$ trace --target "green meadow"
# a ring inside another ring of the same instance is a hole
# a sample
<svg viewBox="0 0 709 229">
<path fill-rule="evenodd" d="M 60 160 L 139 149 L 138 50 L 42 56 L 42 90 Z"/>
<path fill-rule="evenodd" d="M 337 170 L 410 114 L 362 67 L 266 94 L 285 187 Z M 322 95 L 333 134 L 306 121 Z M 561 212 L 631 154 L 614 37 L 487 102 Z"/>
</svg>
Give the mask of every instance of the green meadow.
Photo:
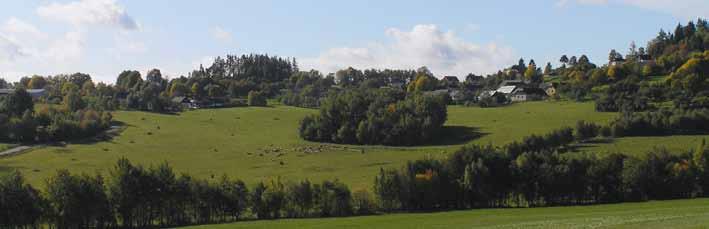
<svg viewBox="0 0 709 229">
<path fill-rule="evenodd" d="M 286 228 L 385 228 L 389 229 L 440 228 L 450 229 L 457 228 L 639 228 L 705 228 L 709 223 L 709 199 L 693 199 L 687 200 L 658 201 L 586 206 L 535 208 L 507 209 L 487 209 L 433 213 L 397 214 L 343 218 L 295 219 L 264 221 L 240 222 L 230 224 L 187 227 L 196 229 L 207 228 L 267 228 L 271 229 Z"/>
<path fill-rule="evenodd" d="M 579 120 L 603 123 L 613 118 L 616 114 L 595 112 L 592 103 L 559 102 L 531 102 L 496 108 L 485 108 L 454 106 L 449 107 L 448 121 L 445 128 L 434 145 L 412 147 L 361 146 L 323 144 L 304 141 L 298 137 L 297 130 L 300 120 L 306 115 L 317 112 L 316 110 L 283 106 L 234 108 L 190 111 L 175 115 L 120 111 L 114 113 L 114 119 L 122 123 L 122 130 L 115 138 L 105 141 L 69 143 L 61 146 L 49 146 L 35 149 L 16 156 L 0 158 L 0 174 L 16 170 L 21 171 L 33 185 L 43 186 L 45 180 L 59 169 L 65 169 L 77 173 L 107 173 L 117 159 L 125 157 L 138 164 L 149 166 L 167 162 L 180 172 L 203 178 L 217 179 L 223 174 L 242 179 L 249 183 L 279 178 L 287 181 L 305 179 L 316 181 L 327 179 L 339 179 L 357 189 L 370 187 L 373 178 L 380 168 L 399 168 L 408 161 L 428 157 L 440 157 L 454 151 L 464 144 L 490 144 L 498 146 L 517 140 L 534 133 L 543 134 L 563 126 L 572 126 Z M 630 153 L 642 153 L 654 143 L 671 145 L 671 149 L 694 145 L 698 138 L 677 136 L 673 140 L 657 141 L 664 138 L 636 138 L 620 139 L 611 143 L 586 146 L 581 149 L 601 152 L 618 150 Z"/>
</svg>

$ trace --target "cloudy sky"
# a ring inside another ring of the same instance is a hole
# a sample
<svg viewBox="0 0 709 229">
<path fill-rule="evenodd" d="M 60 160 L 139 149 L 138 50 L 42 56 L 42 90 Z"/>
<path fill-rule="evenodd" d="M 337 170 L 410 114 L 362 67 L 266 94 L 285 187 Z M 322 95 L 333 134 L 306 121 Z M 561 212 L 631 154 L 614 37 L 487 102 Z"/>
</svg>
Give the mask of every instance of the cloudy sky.
<svg viewBox="0 0 709 229">
<path fill-rule="evenodd" d="M 297 58 L 302 69 L 315 69 L 328 73 L 349 66 L 360 68 L 415 68 L 426 65 L 437 75 L 457 75 L 489 73 L 516 62 L 518 58 L 533 59 L 538 63 L 555 62 L 561 54 L 575 55 L 586 54 L 595 62 L 604 62 L 610 49 L 625 51 L 632 40 L 642 46 L 662 28 L 669 31 L 678 23 L 701 17 L 709 17 L 709 0 L 546 0 L 524 1 L 502 0 L 496 1 L 470 0 L 464 1 L 393 0 L 323 1 L 313 0 L 287 1 L 264 0 L 256 1 L 222 0 L 184 1 L 170 0 L 4 0 L 0 5 L 0 77 L 13 81 L 22 76 L 35 74 L 44 75 L 79 72 L 89 73 L 98 81 L 113 82 L 120 71 L 130 69 L 145 71 L 156 67 L 172 77 L 186 74 L 201 63 L 208 64 L 213 57 L 228 54 L 263 53 Z"/>
</svg>

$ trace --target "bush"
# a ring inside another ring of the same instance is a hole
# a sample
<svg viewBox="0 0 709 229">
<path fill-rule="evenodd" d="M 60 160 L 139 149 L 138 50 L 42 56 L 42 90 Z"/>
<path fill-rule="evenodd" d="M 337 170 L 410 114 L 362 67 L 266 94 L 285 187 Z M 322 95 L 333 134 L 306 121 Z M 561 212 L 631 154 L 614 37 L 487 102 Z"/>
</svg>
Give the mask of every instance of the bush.
<svg viewBox="0 0 709 229">
<path fill-rule="evenodd" d="M 582 121 L 578 121 L 576 127 L 576 132 L 575 136 L 578 141 L 584 141 L 593 138 L 594 138 L 599 135 L 598 134 L 600 127 L 597 125 L 593 123 Z"/>
<path fill-rule="evenodd" d="M 411 95 L 404 97 L 403 92 L 388 90 L 353 90 L 329 96 L 321 106 L 319 114 L 305 117 L 301 122 L 299 130 L 300 136 L 307 140 L 314 141 L 353 144 L 415 145 L 429 142 L 435 134 L 441 128 L 447 117 L 446 104 L 440 98 L 419 94 Z"/>
<path fill-rule="evenodd" d="M 248 94 L 248 105 L 251 106 L 266 106 L 267 104 L 267 99 L 265 95 L 264 95 L 260 92 L 254 91 L 250 91 Z"/>
</svg>

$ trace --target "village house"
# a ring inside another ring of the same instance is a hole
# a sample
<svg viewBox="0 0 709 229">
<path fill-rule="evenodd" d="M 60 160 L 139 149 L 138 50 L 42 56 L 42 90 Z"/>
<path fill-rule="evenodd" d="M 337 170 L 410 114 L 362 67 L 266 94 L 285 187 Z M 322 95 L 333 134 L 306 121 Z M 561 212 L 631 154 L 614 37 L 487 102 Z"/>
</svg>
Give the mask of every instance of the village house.
<svg viewBox="0 0 709 229">
<path fill-rule="evenodd" d="M 33 99 L 37 99 L 41 97 L 46 95 L 47 93 L 45 89 L 27 89 L 26 91 L 28 92 Z M 16 90 L 14 89 L 0 89 L 0 96 L 3 96 L 8 95 L 14 92 Z"/>
<path fill-rule="evenodd" d="M 536 87 L 518 87 L 509 95 L 510 101 L 514 102 L 535 101 L 544 99 L 547 95 L 545 91 L 540 88 Z"/>
</svg>

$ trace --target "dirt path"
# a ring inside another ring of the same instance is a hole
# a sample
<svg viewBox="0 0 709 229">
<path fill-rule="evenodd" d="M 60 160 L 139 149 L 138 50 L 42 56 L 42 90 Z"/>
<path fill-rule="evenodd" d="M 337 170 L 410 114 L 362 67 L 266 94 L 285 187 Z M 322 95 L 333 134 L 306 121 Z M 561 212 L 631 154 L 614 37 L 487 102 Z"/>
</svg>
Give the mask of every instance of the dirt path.
<svg viewBox="0 0 709 229">
<path fill-rule="evenodd" d="M 19 146 L 5 150 L 0 152 L 0 157 L 3 157 L 15 155 L 26 151 L 35 147 L 37 146 L 31 146 L 21 145 L 23 146 Z"/>
<path fill-rule="evenodd" d="M 30 150 L 39 147 L 46 146 L 43 144 L 40 144 L 36 145 L 22 145 L 11 148 L 6 150 L 0 151 L 0 157 L 4 157 L 13 156 Z M 95 139 L 103 137 L 106 137 L 111 138 L 118 135 L 122 130 L 123 129 L 119 126 L 111 126 L 110 128 L 97 136 L 91 138 L 91 139 Z"/>
</svg>

